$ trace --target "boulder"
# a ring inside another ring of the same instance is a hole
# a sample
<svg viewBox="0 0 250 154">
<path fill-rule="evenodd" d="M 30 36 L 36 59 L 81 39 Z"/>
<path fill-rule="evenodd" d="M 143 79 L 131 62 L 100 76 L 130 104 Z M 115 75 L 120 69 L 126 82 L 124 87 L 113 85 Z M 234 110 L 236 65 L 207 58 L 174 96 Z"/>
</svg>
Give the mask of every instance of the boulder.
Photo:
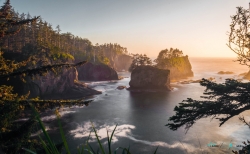
<svg viewBox="0 0 250 154">
<path fill-rule="evenodd" d="M 161 69 L 151 66 L 138 66 L 132 71 L 131 76 L 131 81 L 129 82 L 130 88 L 129 86 L 128 90 L 150 91 L 152 90 L 161 91 L 166 91 L 171 90 L 170 83 L 170 72 L 169 70 Z"/>
<path fill-rule="evenodd" d="M 122 90 L 128 87 L 124 86 L 118 86 L 117 88 L 118 90 Z"/>
<path fill-rule="evenodd" d="M 101 81 L 114 80 L 118 80 L 118 76 L 116 71 L 112 68 L 107 65 L 103 64 L 94 64 L 90 62 L 89 62 L 84 65 L 79 67 L 78 68 L 78 78 L 79 80 L 90 81 Z"/>
</svg>

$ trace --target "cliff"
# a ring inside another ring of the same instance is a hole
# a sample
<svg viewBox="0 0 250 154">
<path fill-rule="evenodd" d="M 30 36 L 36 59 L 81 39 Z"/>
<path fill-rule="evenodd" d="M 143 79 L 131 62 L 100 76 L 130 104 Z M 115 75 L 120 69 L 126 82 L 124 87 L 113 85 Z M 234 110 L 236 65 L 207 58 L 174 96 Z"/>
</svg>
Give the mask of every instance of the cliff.
<svg viewBox="0 0 250 154">
<path fill-rule="evenodd" d="M 150 91 L 166 91 L 171 90 L 170 83 L 170 72 L 169 70 L 161 69 L 151 66 L 138 66 L 132 71 L 131 76 L 131 81 L 129 82 L 130 88 L 129 86 L 128 90 Z"/>
<path fill-rule="evenodd" d="M 164 66 L 157 66 L 157 67 L 162 69 L 166 69 L 170 70 L 170 80 L 177 80 L 193 76 L 192 67 L 189 61 L 188 56 L 184 56 L 182 57 L 174 57 L 167 60 Z"/>
<path fill-rule="evenodd" d="M 118 76 L 116 71 L 112 68 L 106 65 L 102 64 L 94 64 L 90 62 L 89 62 L 84 65 L 77 68 L 79 73 L 78 78 L 79 80 L 92 81 L 101 81 L 114 80 L 118 80 Z"/>
<path fill-rule="evenodd" d="M 133 60 L 131 56 L 124 54 L 120 54 L 122 55 L 119 55 L 115 58 L 114 63 L 115 63 L 115 67 L 116 71 L 128 71 L 129 68 L 132 63 L 132 59 Z"/>
<path fill-rule="evenodd" d="M 72 69 L 62 69 L 61 72 L 56 75 L 55 73 L 49 72 L 44 76 L 36 76 L 32 79 L 31 77 L 26 77 L 26 82 L 23 82 L 18 79 L 12 79 L 6 84 L 10 85 L 14 85 L 14 92 L 16 92 L 19 94 L 27 94 L 29 91 L 30 93 L 29 97 L 31 98 L 38 97 L 44 99 L 72 99 L 81 98 L 97 94 L 100 94 L 101 92 L 89 88 L 85 85 L 82 83 L 78 82 L 78 73 L 76 69 L 74 68 L 70 68 Z"/>
</svg>

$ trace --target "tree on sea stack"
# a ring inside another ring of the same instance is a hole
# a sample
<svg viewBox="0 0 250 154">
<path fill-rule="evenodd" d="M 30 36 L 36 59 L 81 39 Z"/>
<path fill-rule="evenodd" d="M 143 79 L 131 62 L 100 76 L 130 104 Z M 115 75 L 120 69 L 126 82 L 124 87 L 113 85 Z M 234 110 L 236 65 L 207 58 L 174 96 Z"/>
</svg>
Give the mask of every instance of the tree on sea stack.
<svg viewBox="0 0 250 154">
<path fill-rule="evenodd" d="M 131 72 L 138 66 L 143 66 L 152 65 L 152 62 L 150 58 L 146 56 L 148 55 L 145 54 L 133 54 L 132 60 L 133 59 L 132 63 L 129 69 L 130 73 Z"/>
<path fill-rule="evenodd" d="M 170 124 L 169 122 L 166 126 L 173 130 L 176 130 L 184 125 L 187 132 L 193 125 L 198 119 L 210 117 L 213 119 L 218 119 L 220 122 L 219 126 L 223 125 L 226 122 L 231 118 L 238 115 L 243 112 L 250 109 L 250 82 L 246 83 L 243 83 L 233 79 L 226 79 L 225 83 L 220 84 L 204 79 L 199 83 L 206 88 L 202 96 L 203 100 L 195 100 L 191 98 L 188 98 L 174 108 L 175 115 L 169 118 Z M 249 29 L 250 25 L 250 19 L 249 10 L 246 10 L 241 7 L 237 7 L 237 14 L 231 17 L 232 18 L 232 22 L 230 26 L 229 39 L 228 47 L 238 55 L 237 61 L 244 65 L 250 66 L 250 33 Z M 245 120 L 244 117 L 239 117 L 239 120 L 245 124 L 250 127 L 250 123 Z M 250 145 L 244 144 L 246 145 L 243 150 L 249 149 Z M 237 151 L 233 151 L 234 153 L 238 153 Z"/>
<path fill-rule="evenodd" d="M 176 48 L 177 49 L 170 48 L 170 50 L 166 49 L 161 51 L 160 52 L 158 55 L 157 59 L 154 60 L 156 63 L 158 67 L 160 67 L 168 65 L 168 60 L 172 58 L 181 57 L 183 56 L 183 52 L 180 50 Z"/>
</svg>

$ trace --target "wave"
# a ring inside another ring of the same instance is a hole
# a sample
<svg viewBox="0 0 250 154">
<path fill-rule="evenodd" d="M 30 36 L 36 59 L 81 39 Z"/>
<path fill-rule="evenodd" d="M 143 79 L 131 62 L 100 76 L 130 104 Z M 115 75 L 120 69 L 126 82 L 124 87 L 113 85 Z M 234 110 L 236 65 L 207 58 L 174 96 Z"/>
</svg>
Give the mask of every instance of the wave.
<svg viewBox="0 0 250 154">
<path fill-rule="evenodd" d="M 45 116 L 41 117 L 41 120 L 44 121 L 49 121 L 53 120 L 57 118 L 57 117 L 53 112 L 53 115 Z M 66 115 L 67 114 L 74 113 L 77 111 L 72 111 L 66 110 L 65 112 L 65 109 L 60 109 L 59 112 L 60 116 L 62 117 Z"/>
<path fill-rule="evenodd" d="M 117 142 L 120 137 L 127 138 L 135 142 L 141 143 L 146 145 L 153 146 L 158 147 L 156 146 L 167 148 L 177 148 L 181 149 L 190 153 L 191 152 L 197 151 L 197 147 L 195 147 L 192 145 L 187 143 L 177 142 L 170 144 L 165 142 L 159 141 L 150 141 L 137 139 L 132 135 L 131 131 L 136 128 L 134 125 L 125 124 L 117 126 L 114 135 L 112 139 L 112 143 Z M 73 130 L 70 131 L 70 134 L 73 135 L 74 138 L 82 138 L 89 137 L 90 134 L 90 139 L 89 142 L 96 142 L 95 135 L 92 131 L 91 136 L 90 133 L 92 129 L 92 125 L 91 122 L 86 122 L 83 124 L 78 124 L 77 128 Z M 109 133 L 110 136 L 115 127 L 115 125 L 109 126 L 111 125 L 101 125 L 99 129 L 95 128 L 97 131 L 98 136 L 100 140 L 107 138 L 107 130 Z M 94 126 L 97 126 L 95 125 L 97 124 L 93 123 Z M 103 143 L 106 144 L 106 142 Z"/>
</svg>

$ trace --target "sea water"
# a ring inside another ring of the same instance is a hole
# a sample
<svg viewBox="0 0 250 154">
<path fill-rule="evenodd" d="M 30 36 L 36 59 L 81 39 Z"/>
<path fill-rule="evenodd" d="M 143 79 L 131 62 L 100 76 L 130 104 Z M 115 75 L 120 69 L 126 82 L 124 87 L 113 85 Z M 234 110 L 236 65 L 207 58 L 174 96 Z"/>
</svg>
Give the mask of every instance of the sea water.
<svg viewBox="0 0 250 154">
<path fill-rule="evenodd" d="M 124 77 L 122 80 L 116 81 L 94 82 L 88 83 L 90 87 L 102 91 L 102 94 L 94 97 L 94 101 L 87 107 L 79 108 L 64 109 L 61 113 L 63 114 L 62 118 L 63 128 L 71 150 L 76 153 L 76 148 L 85 143 L 92 128 L 92 123 L 98 131 L 98 134 L 106 149 L 107 149 L 107 130 L 111 133 L 117 123 L 118 124 L 112 142 L 112 149 L 114 150 L 119 147 L 127 148 L 130 147 L 130 151 L 135 154 L 146 153 L 153 153 L 158 146 L 158 154 L 170 153 L 176 154 L 189 153 L 231 153 L 232 150 L 237 150 L 242 149 L 236 146 L 242 145 L 242 141 L 250 140 L 250 129 L 238 120 L 238 116 L 232 118 L 219 128 L 219 120 L 208 118 L 200 119 L 191 127 L 187 133 L 183 127 L 174 132 L 164 125 L 169 123 L 168 119 L 175 114 L 174 107 L 187 98 L 191 98 L 199 100 L 203 93 L 205 88 L 198 83 L 182 84 L 177 82 L 171 84 L 174 90 L 167 92 L 147 93 L 126 91 L 126 89 L 120 90 L 117 89 L 118 86 L 125 86 L 129 87 L 130 73 L 126 72 L 122 72 L 118 74 Z M 224 82 L 226 78 L 231 78 L 238 79 L 243 78 L 238 75 L 248 71 L 248 67 L 237 63 L 228 58 L 190 58 L 192 69 L 195 76 L 184 80 L 194 80 L 213 77 L 216 81 L 220 83 Z M 60 141 L 57 125 L 51 125 L 50 120 L 44 119 L 46 125 L 49 129 L 53 137 Z M 93 132 L 91 135 L 90 143 L 95 149 L 99 148 Z M 245 119 L 250 121 L 250 112 L 246 111 L 241 114 Z M 235 73 L 222 75 L 218 74 L 219 71 L 231 71 Z"/>
</svg>

